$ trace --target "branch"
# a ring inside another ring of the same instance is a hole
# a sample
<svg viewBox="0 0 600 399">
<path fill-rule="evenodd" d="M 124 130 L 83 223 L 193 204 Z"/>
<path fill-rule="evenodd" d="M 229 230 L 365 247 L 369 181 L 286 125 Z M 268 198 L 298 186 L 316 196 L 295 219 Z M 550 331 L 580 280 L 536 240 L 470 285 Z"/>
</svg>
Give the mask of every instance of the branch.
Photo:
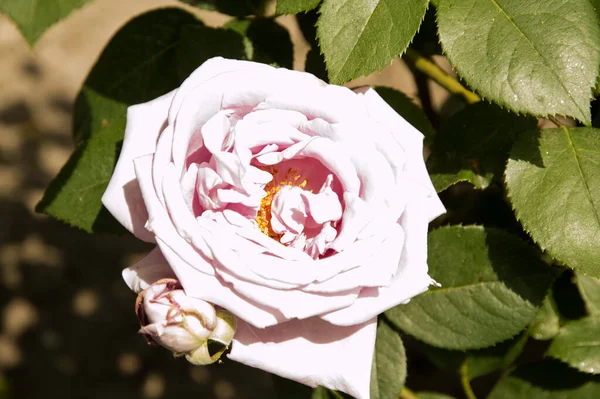
<svg viewBox="0 0 600 399">
<path fill-rule="evenodd" d="M 445 72 L 433 62 L 423 56 L 415 50 L 409 47 L 406 51 L 405 56 L 406 60 L 417 70 L 430 78 L 450 92 L 450 93 L 462 96 L 468 103 L 473 103 L 478 102 L 481 100 L 479 96 L 465 88 L 457 79 Z"/>
</svg>

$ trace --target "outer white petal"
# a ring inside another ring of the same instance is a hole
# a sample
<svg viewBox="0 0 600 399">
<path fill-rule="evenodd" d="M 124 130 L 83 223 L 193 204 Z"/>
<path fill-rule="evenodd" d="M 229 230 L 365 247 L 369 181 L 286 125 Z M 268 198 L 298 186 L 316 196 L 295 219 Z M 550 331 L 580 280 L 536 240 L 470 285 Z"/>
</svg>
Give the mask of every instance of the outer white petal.
<svg viewBox="0 0 600 399">
<path fill-rule="evenodd" d="M 299 319 L 304 319 L 324 313 L 350 306 L 356 300 L 361 288 L 353 287 L 344 291 L 339 291 L 332 295 L 317 293 L 306 292 L 301 289 L 295 289 L 283 290 L 242 280 L 222 271 L 217 274 L 226 282 L 230 282 L 236 292 L 253 301 L 257 304 L 276 309 L 284 315 L 286 319 L 298 318 Z"/>
<path fill-rule="evenodd" d="M 404 171 L 409 174 L 418 182 L 427 188 L 427 195 L 424 199 L 424 208 L 427 209 L 429 222 L 445 212 L 445 208 L 437 195 L 426 169 L 423 159 L 423 135 L 415 128 L 394 111 L 379 95 L 373 88 L 360 88 L 355 91 L 363 94 L 359 96 L 365 103 L 369 115 L 376 121 L 392 131 L 395 139 L 405 151 L 406 160 Z"/>
<path fill-rule="evenodd" d="M 154 153 L 159 135 L 164 128 L 169 107 L 175 93 L 173 91 L 149 102 L 128 107 L 125 136 L 122 148 L 114 173 L 101 201 L 120 223 L 140 239 L 150 242 L 154 242 L 154 236 L 143 227 L 148 216 L 135 175 L 133 159 L 145 155 Z"/>
<path fill-rule="evenodd" d="M 427 290 L 432 281 L 427 272 L 427 239 L 428 215 L 426 205 L 417 199 L 410 202 L 401 218 L 400 224 L 405 234 L 404 239 L 404 244 L 398 270 L 390 285 L 386 287 L 363 289 L 354 304 L 346 308 L 321 316 L 325 320 L 338 325 L 350 325 L 368 320 L 373 317 L 396 305 L 407 302 L 413 297 Z"/>
<path fill-rule="evenodd" d="M 230 99 L 231 95 L 237 95 L 239 101 L 246 103 L 250 109 L 276 88 L 278 84 L 270 79 L 274 71 L 272 67 L 262 64 L 214 58 L 206 62 L 191 75 L 182 85 L 176 95 L 169 111 L 169 124 L 175 124 L 175 132 L 173 142 L 173 158 L 177 171 L 180 172 L 184 166 L 185 156 L 192 135 L 200 128 L 214 115 L 230 103 L 241 105 Z M 251 82 L 253 87 L 246 87 Z"/>
<path fill-rule="evenodd" d="M 158 247 L 156 247 L 142 259 L 136 263 L 124 269 L 122 273 L 123 279 L 131 290 L 138 293 L 147 288 L 152 284 L 157 281 L 164 278 L 174 278 L 175 275 Z"/>
<path fill-rule="evenodd" d="M 355 250 L 354 246 L 362 245 L 364 240 L 355 243 L 350 249 L 329 258 L 343 256 L 347 252 L 351 252 L 346 260 L 350 259 L 360 262 L 360 266 L 340 273 L 325 281 L 313 283 L 303 288 L 307 291 L 312 292 L 333 293 L 357 287 L 370 287 L 389 286 L 398 271 L 400 258 L 403 248 L 404 234 L 402 228 L 395 223 L 384 235 L 383 243 L 377 240 L 378 236 L 367 241 L 375 242 L 369 246 L 360 246 L 367 249 Z"/>
<path fill-rule="evenodd" d="M 154 186 L 151 167 L 153 160 L 153 155 L 148 155 L 138 158 L 134 161 L 136 174 L 145 203 L 151 216 L 148 222 L 148 228 L 151 229 L 157 239 L 162 239 L 173 250 L 189 264 L 192 265 L 205 274 L 213 275 L 214 273 L 212 266 L 202 262 L 201 255 L 177 232 L 169 215 L 164 207 L 158 199 Z M 183 206 L 187 208 L 184 202 Z"/>
<path fill-rule="evenodd" d="M 225 59 L 221 57 L 215 57 L 206 61 L 198 68 L 183 82 L 176 95 L 169 111 L 169 122 L 173 123 L 181 106 L 191 92 L 200 85 L 215 77 L 237 71 L 244 72 L 258 71 L 273 72 L 274 68 L 265 64 L 244 61 Z"/>
<path fill-rule="evenodd" d="M 184 260 L 160 239 L 156 239 L 160 248 L 179 279 L 187 295 L 203 300 L 222 307 L 234 314 L 239 318 L 244 320 L 259 328 L 271 326 L 285 321 L 286 319 L 282 314 L 275 309 L 260 305 L 234 291 L 229 285 L 217 276 L 211 276 L 199 271 L 199 266 L 198 261 L 192 266 Z M 201 258 L 205 265 L 202 267 L 211 267 L 209 260 L 205 258 Z"/>
<path fill-rule="evenodd" d="M 272 96 L 267 97 L 265 101 L 259 108 L 264 109 L 275 109 L 300 111 L 310 119 L 321 118 L 329 122 L 334 123 L 345 120 L 351 120 L 362 111 L 360 103 L 355 94 L 349 89 L 345 87 L 325 84 L 309 74 L 279 69 L 277 72 L 282 81 L 287 82 L 285 90 L 280 90 Z"/>
<path fill-rule="evenodd" d="M 376 333 L 376 318 L 365 323 L 348 327 L 335 326 L 317 318 L 302 320 L 291 320 L 285 323 L 264 329 L 257 329 L 246 323 L 239 322 L 231 352 L 228 357 L 234 360 L 302 383 L 314 387 L 321 385 L 331 389 L 343 391 L 359 399 L 368 399 L 370 395 L 370 380 Z"/>
</svg>

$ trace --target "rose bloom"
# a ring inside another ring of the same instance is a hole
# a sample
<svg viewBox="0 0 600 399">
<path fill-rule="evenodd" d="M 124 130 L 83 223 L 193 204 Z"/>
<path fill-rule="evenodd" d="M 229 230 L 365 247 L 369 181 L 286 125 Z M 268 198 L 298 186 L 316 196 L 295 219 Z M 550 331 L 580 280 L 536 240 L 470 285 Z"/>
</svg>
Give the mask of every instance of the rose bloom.
<svg viewBox="0 0 600 399">
<path fill-rule="evenodd" d="M 239 321 L 228 358 L 312 386 L 322 385 L 361 398 L 368 398 L 378 314 L 426 290 L 432 281 L 427 272 L 426 236 L 429 221 L 445 211 L 427 175 L 423 159 L 422 134 L 391 109 L 372 88 L 352 89 L 327 84 L 308 73 L 275 68 L 259 63 L 214 58 L 204 63 L 176 90 L 147 103 L 129 107 L 123 149 L 102 202 L 116 218 L 138 238 L 158 245 L 147 257 L 123 272 L 126 282 L 137 293 L 161 278 L 178 278 L 186 295 L 221 307 L 236 315 Z"/>
</svg>

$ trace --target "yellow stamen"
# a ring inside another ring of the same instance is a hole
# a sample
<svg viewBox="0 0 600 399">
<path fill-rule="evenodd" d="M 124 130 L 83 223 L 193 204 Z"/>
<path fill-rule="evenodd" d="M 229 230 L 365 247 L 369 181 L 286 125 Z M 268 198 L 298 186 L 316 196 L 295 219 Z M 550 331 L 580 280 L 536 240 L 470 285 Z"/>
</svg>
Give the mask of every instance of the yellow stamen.
<svg viewBox="0 0 600 399">
<path fill-rule="evenodd" d="M 283 186 L 296 186 L 304 189 L 308 183 L 308 179 L 303 179 L 301 183 L 297 183 L 302 177 L 297 170 L 289 169 L 287 171 L 283 176 L 279 176 L 278 171 L 274 166 L 264 166 L 259 168 L 270 173 L 273 177 L 272 181 L 265 185 L 264 189 L 266 193 L 265 197 L 261 200 L 261 204 L 256 217 L 256 221 L 260 230 L 265 234 L 274 239 L 278 240 L 283 236 L 272 230 L 271 221 L 272 216 L 271 207 L 274 197 Z"/>
</svg>

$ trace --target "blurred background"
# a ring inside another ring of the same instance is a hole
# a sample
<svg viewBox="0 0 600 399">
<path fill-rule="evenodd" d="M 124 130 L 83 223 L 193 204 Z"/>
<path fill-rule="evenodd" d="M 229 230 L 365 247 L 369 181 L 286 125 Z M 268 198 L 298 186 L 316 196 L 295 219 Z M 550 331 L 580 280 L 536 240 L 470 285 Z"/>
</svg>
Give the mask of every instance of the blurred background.
<svg viewBox="0 0 600 399">
<path fill-rule="evenodd" d="M 166 350 L 149 346 L 137 332 L 139 326 L 133 310 L 135 296 L 121 280 L 121 270 L 143 256 L 150 247 L 132 237 L 93 236 L 34 212 L 34 208 L 48 183 L 54 178 L 73 150 L 71 122 L 73 104 L 81 84 L 110 37 L 133 16 L 158 7 L 169 6 L 183 7 L 199 15 L 207 25 L 217 26 L 226 22 L 229 17 L 213 12 L 200 11 L 173 0 L 96 0 L 49 29 L 32 50 L 13 24 L 0 14 L 0 398 L 171 398 L 189 395 L 200 398 L 274 398 L 274 380 L 269 374 L 231 362 L 207 367 L 194 367 L 182 359 L 176 359 Z M 396 61 L 382 72 L 349 84 L 379 84 L 394 87 L 415 98 L 418 84 L 402 62 Z M 294 17 L 280 17 L 277 21 L 290 30 L 295 51 L 295 68 L 302 70 L 308 46 L 301 35 Z M 430 83 L 431 107 L 439 108 L 446 99 L 444 90 Z"/>
</svg>

